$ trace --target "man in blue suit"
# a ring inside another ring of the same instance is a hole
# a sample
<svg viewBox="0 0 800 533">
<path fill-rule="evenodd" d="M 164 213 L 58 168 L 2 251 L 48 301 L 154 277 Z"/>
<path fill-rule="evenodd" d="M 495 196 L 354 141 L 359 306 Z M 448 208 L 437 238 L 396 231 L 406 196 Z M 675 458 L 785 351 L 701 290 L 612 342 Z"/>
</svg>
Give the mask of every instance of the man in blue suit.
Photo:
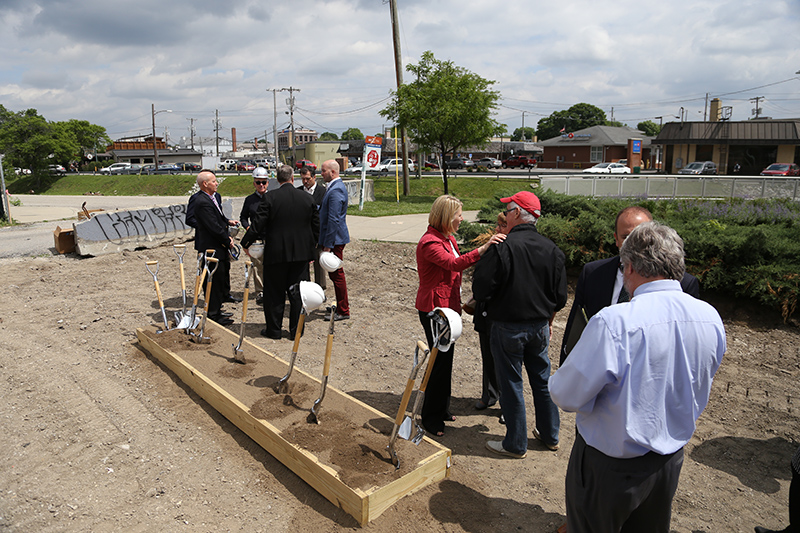
<svg viewBox="0 0 800 533">
<path fill-rule="evenodd" d="M 571 330 L 581 309 L 585 312 L 587 321 L 603 308 L 616 303 L 628 301 L 630 297 L 623 287 L 619 255 L 610 258 L 594 261 L 584 265 L 578 280 L 573 304 L 568 319 L 561 347 L 560 362 L 562 366 L 568 355 L 567 345 Z M 616 217 L 614 237 L 617 248 L 621 248 L 622 244 L 633 229 L 641 223 L 653 220 L 652 214 L 645 208 L 638 206 L 629 206 L 620 211 Z M 684 292 L 699 299 L 699 283 L 696 277 L 685 272 L 680 284 Z"/>
<path fill-rule="evenodd" d="M 320 223 L 319 244 L 324 252 L 332 251 L 339 259 L 343 259 L 343 251 L 346 244 L 350 242 L 349 232 L 346 223 L 346 215 L 349 202 L 347 189 L 339 176 L 339 165 L 334 159 L 323 162 L 321 173 L 327 187 L 319 213 Z M 333 272 L 329 272 L 329 276 L 334 286 L 337 303 L 334 313 L 334 320 L 340 320 L 349 319 L 350 313 L 346 281 L 344 270 L 341 268 Z"/>
</svg>

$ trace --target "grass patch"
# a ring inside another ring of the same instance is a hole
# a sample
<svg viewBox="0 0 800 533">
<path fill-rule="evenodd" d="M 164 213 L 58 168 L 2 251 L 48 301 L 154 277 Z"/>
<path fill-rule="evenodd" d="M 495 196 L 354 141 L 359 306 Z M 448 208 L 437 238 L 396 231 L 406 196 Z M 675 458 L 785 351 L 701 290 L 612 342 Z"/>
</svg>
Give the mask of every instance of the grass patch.
<svg viewBox="0 0 800 533">
<path fill-rule="evenodd" d="M 19 194 L 25 194 L 33 190 L 36 194 L 59 195 L 82 195 L 91 193 L 109 196 L 178 196 L 185 195 L 195 183 L 196 177 L 187 175 L 116 175 L 112 176 L 73 174 L 58 178 L 41 180 L 37 189 L 36 178 L 27 177 L 16 180 L 9 186 L 9 192 Z"/>
</svg>

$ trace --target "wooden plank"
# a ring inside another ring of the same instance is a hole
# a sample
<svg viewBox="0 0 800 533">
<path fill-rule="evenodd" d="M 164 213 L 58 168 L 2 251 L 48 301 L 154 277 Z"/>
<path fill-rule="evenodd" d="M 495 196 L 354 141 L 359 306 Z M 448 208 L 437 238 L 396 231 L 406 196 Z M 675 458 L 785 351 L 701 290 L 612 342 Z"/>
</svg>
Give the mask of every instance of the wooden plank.
<svg viewBox="0 0 800 533">
<path fill-rule="evenodd" d="M 451 453 L 449 449 L 426 437 L 422 440 L 434 453 L 417 463 L 410 472 L 381 487 L 372 487 L 366 490 L 350 487 L 340 479 L 335 469 L 323 463 L 312 453 L 286 440 L 279 429 L 269 422 L 252 415 L 248 407 L 178 355 L 159 345 L 157 341 L 158 337 L 139 328 L 137 334 L 140 344 L 213 407 L 272 455 L 310 485 L 328 500 L 354 517 L 362 525 L 374 519 L 400 499 L 448 476 Z M 362 412 L 375 419 L 381 419 L 393 424 L 392 419 L 379 411 L 329 385 L 327 394 L 340 396 L 352 404 L 352 410 Z M 280 364 L 282 368 L 288 368 L 288 364 L 257 346 L 245 340 L 249 350 L 257 350 L 259 358 L 267 357 L 275 364 Z M 238 340 L 238 336 L 212 323 L 211 328 L 215 335 L 222 337 L 222 343 Z M 295 371 L 319 385 L 319 380 L 295 367 Z"/>
</svg>

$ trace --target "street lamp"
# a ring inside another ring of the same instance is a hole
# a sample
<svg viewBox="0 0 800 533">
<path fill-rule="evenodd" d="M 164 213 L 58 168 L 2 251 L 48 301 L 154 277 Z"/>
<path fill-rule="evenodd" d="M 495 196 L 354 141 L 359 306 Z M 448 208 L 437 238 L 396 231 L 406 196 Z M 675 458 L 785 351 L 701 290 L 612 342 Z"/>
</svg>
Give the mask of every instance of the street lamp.
<svg viewBox="0 0 800 533">
<path fill-rule="evenodd" d="M 156 141 L 155 118 L 156 114 L 163 112 L 171 113 L 173 110 L 162 110 L 156 111 L 153 104 L 151 104 L 152 120 L 152 134 L 155 170 L 158 170 L 158 155 Z"/>
</svg>

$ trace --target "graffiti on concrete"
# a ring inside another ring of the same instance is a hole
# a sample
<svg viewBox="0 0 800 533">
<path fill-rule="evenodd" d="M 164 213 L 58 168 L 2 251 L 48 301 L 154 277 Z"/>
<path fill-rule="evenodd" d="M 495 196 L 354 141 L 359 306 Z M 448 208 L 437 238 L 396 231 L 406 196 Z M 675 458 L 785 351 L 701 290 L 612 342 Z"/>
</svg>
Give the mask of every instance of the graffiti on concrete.
<svg viewBox="0 0 800 533">
<path fill-rule="evenodd" d="M 194 230 L 185 224 L 186 205 L 174 205 L 165 207 L 159 207 L 145 210 L 125 211 L 114 213 L 98 213 L 91 220 L 77 226 L 87 231 L 81 232 L 84 239 L 98 241 L 109 241 L 113 243 L 120 243 L 131 238 L 156 239 L 172 238 L 189 234 Z"/>
</svg>

